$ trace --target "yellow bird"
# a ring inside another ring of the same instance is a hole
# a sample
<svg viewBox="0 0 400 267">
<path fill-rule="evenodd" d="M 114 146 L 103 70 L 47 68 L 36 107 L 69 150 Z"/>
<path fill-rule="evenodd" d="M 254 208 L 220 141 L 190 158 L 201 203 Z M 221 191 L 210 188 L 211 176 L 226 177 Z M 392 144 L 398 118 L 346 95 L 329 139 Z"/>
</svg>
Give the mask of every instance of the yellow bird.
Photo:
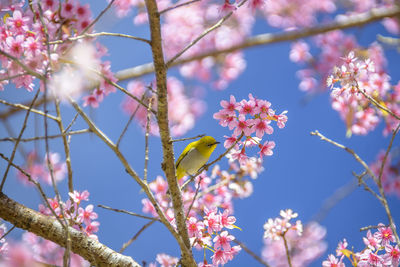
<svg viewBox="0 0 400 267">
<path fill-rule="evenodd" d="M 218 143 L 213 137 L 209 136 L 205 136 L 197 141 L 192 142 L 186 146 L 176 162 L 175 166 L 177 171 L 177 179 L 179 180 L 186 175 L 193 175 L 207 162 L 215 148 Z"/>
</svg>

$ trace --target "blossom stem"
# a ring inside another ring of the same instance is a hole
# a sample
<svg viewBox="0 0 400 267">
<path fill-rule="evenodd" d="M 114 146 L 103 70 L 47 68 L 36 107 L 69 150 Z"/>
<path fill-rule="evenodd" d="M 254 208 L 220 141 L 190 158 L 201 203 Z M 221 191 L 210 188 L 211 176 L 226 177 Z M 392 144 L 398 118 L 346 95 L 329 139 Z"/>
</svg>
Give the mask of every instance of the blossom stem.
<svg viewBox="0 0 400 267">
<path fill-rule="evenodd" d="M 283 234 L 282 237 L 283 239 L 286 252 L 287 259 L 288 261 L 289 267 L 292 267 L 292 265 L 290 257 L 290 252 L 288 246 L 287 241 L 285 237 L 285 234 Z"/>
</svg>

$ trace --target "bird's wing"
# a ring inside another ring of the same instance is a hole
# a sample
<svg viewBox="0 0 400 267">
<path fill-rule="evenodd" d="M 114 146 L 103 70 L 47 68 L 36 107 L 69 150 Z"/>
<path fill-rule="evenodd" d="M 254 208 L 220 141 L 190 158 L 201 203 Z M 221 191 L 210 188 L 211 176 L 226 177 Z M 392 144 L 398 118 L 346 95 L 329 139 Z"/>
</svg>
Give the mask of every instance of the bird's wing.
<svg viewBox="0 0 400 267">
<path fill-rule="evenodd" d="M 176 168 L 177 169 L 180 163 L 183 159 L 191 150 L 195 149 L 194 144 L 190 143 L 192 144 L 187 145 L 183 152 L 181 154 L 176 162 L 175 166 Z"/>
</svg>

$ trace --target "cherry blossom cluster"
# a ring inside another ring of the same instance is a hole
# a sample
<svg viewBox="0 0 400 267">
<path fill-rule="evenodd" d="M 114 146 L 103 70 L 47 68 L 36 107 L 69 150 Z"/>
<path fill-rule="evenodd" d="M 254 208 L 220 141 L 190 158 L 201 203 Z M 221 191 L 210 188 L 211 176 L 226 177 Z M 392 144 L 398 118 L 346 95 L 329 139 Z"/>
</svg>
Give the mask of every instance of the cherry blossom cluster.
<svg viewBox="0 0 400 267">
<path fill-rule="evenodd" d="M 282 0 L 276 1 L 265 1 L 265 4 L 261 6 L 261 10 L 264 14 L 269 24 L 274 27 L 284 28 L 301 27 L 307 27 L 314 26 L 317 21 L 317 15 L 320 13 L 333 13 L 336 9 L 336 5 L 334 0 L 314 0 L 310 1 L 304 0 L 296 0 L 292 1 Z"/>
<path fill-rule="evenodd" d="M 400 251 L 399 246 L 396 242 L 394 235 L 391 228 L 382 224 L 379 224 L 376 232 L 372 233 L 369 229 L 363 240 L 365 247 L 361 252 L 354 252 L 354 248 L 348 249 L 348 242 L 344 238 L 338 245 L 336 252 L 336 256 L 332 254 L 329 255 L 327 260 L 323 261 L 322 267 L 344 267 L 345 265 L 344 260 L 347 258 L 350 262 L 352 266 L 366 266 L 389 267 L 395 267 L 399 266 L 400 258 Z"/>
<path fill-rule="evenodd" d="M 81 92 L 89 83 L 94 81 L 100 84 L 95 94 L 98 103 L 104 96 L 115 89 L 106 80 L 116 81 L 110 70 L 110 62 L 101 62 L 100 58 L 105 55 L 106 49 L 97 43 L 97 47 L 79 40 L 78 45 L 65 40 L 70 37 L 77 36 L 91 24 L 92 16 L 88 4 L 82 4 L 78 1 L 68 1 L 64 2 L 53 0 L 45 1 L 32 1 L 28 4 L 23 1 L 8 1 L 18 3 L 2 6 L 2 11 L 7 13 L 0 22 L 0 50 L 6 53 L 11 57 L 0 56 L 1 63 L 0 78 L 0 90 L 4 90 L 4 86 L 11 81 L 17 88 L 24 88 L 29 91 L 33 91 L 36 77 L 28 73 L 17 61 L 33 71 L 43 76 L 48 70 L 55 75 L 48 75 L 48 87 L 52 94 L 60 98 L 66 95 L 74 97 L 79 96 Z M 64 43 L 50 44 L 48 52 L 46 41 L 53 42 L 61 39 Z M 88 67 L 97 66 L 92 69 L 91 78 L 87 75 Z M 96 106 L 92 98 L 91 102 L 92 106 Z M 41 10 L 37 4 L 41 3 Z M 41 89 L 45 88 L 41 82 Z M 95 72 L 101 73 L 95 75 Z"/>
<path fill-rule="evenodd" d="M 286 233 L 291 230 L 296 231 L 299 236 L 301 236 L 303 231 L 303 227 L 301 221 L 297 220 L 295 224 L 290 222 L 291 219 L 297 218 L 298 214 L 293 212 L 290 208 L 286 210 L 280 210 L 280 216 L 274 219 L 270 218 L 268 220 L 264 225 L 264 239 L 269 239 L 278 241 L 285 237 Z"/>
<path fill-rule="evenodd" d="M 194 127 L 196 119 L 205 111 L 205 102 L 201 98 L 201 90 L 193 90 L 192 96 L 185 92 L 185 88 L 182 82 L 173 77 L 168 77 L 167 82 L 168 102 L 169 118 L 171 134 L 175 136 L 179 136 L 184 134 L 189 130 Z M 129 96 L 127 96 L 122 104 L 122 109 L 130 115 L 135 114 L 134 118 L 144 130 L 146 128 L 147 120 L 147 108 Z M 152 87 L 148 87 L 141 81 L 136 80 L 129 83 L 127 87 L 128 91 L 133 95 L 142 100 L 143 103 L 148 103 L 150 98 L 154 95 Z M 151 116 L 150 127 L 150 132 L 155 135 L 159 135 L 157 122 L 153 116 Z M 154 96 L 151 104 L 152 109 L 157 110 L 157 102 Z"/>
<path fill-rule="evenodd" d="M 63 266 L 63 258 L 65 249 L 53 242 L 42 238 L 30 232 L 26 232 L 22 236 L 21 242 L 13 242 L 7 246 L 7 242 L 0 247 L 0 266 L 3 262 L 10 266 L 43 266 L 35 263 L 38 262 L 59 266 Z M 70 199 L 65 202 L 58 202 L 57 198 L 51 199 L 49 197 L 48 201 L 52 209 L 58 217 L 62 220 L 66 219 L 70 226 L 86 234 L 91 238 L 98 239 L 95 234 L 98 230 L 99 222 L 94 221 L 99 216 L 93 210 L 93 205 L 87 205 L 84 209 L 82 206 L 82 201 L 89 201 L 89 192 L 85 191 L 81 192 L 75 191 L 69 194 Z M 89 263 L 77 254 L 71 253 L 70 258 L 70 267 L 90 267 Z M 53 216 L 53 212 L 47 207 L 40 203 L 39 210 L 41 213 L 49 216 Z M 4 229 L 2 225 L 0 228 L 0 236 Z"/>
<path fill-rule="evenodd" d="M 377 64 L 369 58 L 362 60 L 358 59 L 352 50 L 346 57 L 342 58 L 343 64 L 339 67 L 334 67 L 332 75 L 328 77 L 327 84 L 332 90 L 331 94 L 332 102 L 332 107 L 339 112 L 343 120 L 346 122 L 349 136 L 351 133 L 364 135 L 374 129 L 379 122 L 382 116 L 386 122 L 386 133 L 398 125 L 399 121 L 385 111 L 374 106 L 368 98 L 364 94 L 368 95 L 382 106 L 393 109 L 392 112 L 400 114 L 400 101 L 396 99 L 398 92 L 398 88 L 392 89 L 389 81 L 390 77 L 383 70 L 381 64 Z M 333 87 L 338 83 L 341 87 Z"/>
<path fill-rule="evenodd" d="M 233 201 L 234 198 L 244 198 L 250 196 L 253 191 L 253 185 L 246 177 L 250 176 L 252 179 L 256 179 L 259 174 L 263 169 L 261 160 L 252 157 L 247 159 L 245 164 L 240 165 L 235 162 L 230 163 L 229 171 L 223 170 L 217 165 L 213 168 L 211 176 L 207 176 L 205 171 L 195 178 L 194 185 L 189 184 L 182 189 L 182 199 L 184 204 L 185 212 L 188 216 L 187 225 L 192 244 L 199 248 L 206 248 L 213 251 L 212 262 L 216 265 L 229 261 L 236 254 L 238 247 L 234 247 L 222 246 L 221 243 L 225 238 L 229 239 L 234 238 L 226 231 L 235 227 L 234 225 L 235 219 L 232 215 L 234 210 Z M 164 211 L 169 221 L 174 225 L 175 223 L 174 214 L 171 201 L 167 193 L 168 189 L 167 181 L 159 175 L 149 186 L 153 193 L 157 201 Z M 147 199 L 142 199 L 143 212 L 158 216 L 151 202 Z M 222 213 L 217 211 L 217 207 L 223 209 Z M 179 181 L 182 185 L 186 179 L 184 178 Z"/>
<path fill-rule="evenodd" d="M 400 165 L 399 159 L 395 160 L 393 154 L 389 153 L 386 159 L 385 164 L 383 168 L 381 177 L 381 181 L 384 191 L 388 194 L 393 194 L 400 198 Z M 382 166 L 383 161 L 385 157 L 385 151 L 381 151 L 378 155 L 376 161 L 370 164 L 370 168 L 375 175 L 378 179 Z"/>
<path fill-rule="evenodd" d="M 83 208 L 81 204 L 82 201 L 88 201 L 90 193 L 86 190 L 82 192 L 74 191 L 73 193 L 69 192 L 69 198 L 66 202 L 58 201 L 56 197 L 54 198 L 49 198 L 48 201 L 52 209 L 56 215 L 60 218 L 65 218 L 70 226 L 84 233 L 93 239 L 97 239 L 97 235 L 95 235 L 99 228 L 100 223 L 94 220 L 98 218 L 97 213 L 93 211 L 94 206 L 90 204 Z M 39 211 L 43 214 L 50 216 L 53 216 L 53 212 L 46 206 L 40 203 L 39 207 Z"/>
<path fill-rule="evenodd" d="M 39 182 L 43 182 L 49 185 L 53 184 L 52 183 L 52 176 L 55 182 L 62 181 L 65 177 L 67 172 L 67 168 L 66 163 L 60 160 L 60 154 L 56 153 L 49 152 L 49 159 L 46 154 L 42 162 L 38 155 L 34 150 L 27 154 L 25 165 L 21 167 L 25 172 L 29 174 L 32 180 Z M 19 171 L 17 173 L 17 177 L 23 184 L 33 186 L 33 183 L 31 183 L 26 175 Z M 48 165 L 50 161 L 52 173 L 50 171 Z"/>
<path fill-rule="evenodd" d="M 230 153 L 230 161 L 238 160 L 240 164 L 244 164 L 248 158 L 246 152 L 246 148 L 249 147 L 258 146 L 260 150 L 258 153 L 261 159 L 265 156 L 272 156 L 275 145 L 275 141 L 265 141 L 263 145 L 261 141 L 265 134 L 270 135 L 272 134 L 274 130 L 270 123 L 275 120 L 279 128 L 284 128 L 287 121 L 286 111 L 281 112 L 278 116 L 271 107 L 271 103 L 265 100 L 258 99 L 249 94 L 249 100 L 244 99 L 237 103 L 234 96 L 230 95 L 230 101 L 223 100 L 220 103 L 223 108 L 213 115 L 214 119 L 219 120 L 219 124 L 224 127 L 228 127 L 233 132 L 232 136 L 226 138 L 224 145 L 227 149 L 236 143 L 236 144 Z M 238 138 L 243 134 L 245 141 L 238 141 Z"/>
<path fill-rule="evenodd" d="M 235 255 L 241 250 L 240 246 L 231 246 L 231 242 L 236 238 L 227 231 L 238 227 L 234 225 L 236 218 L 230 214 L 230 210 L 226 210 L 222 213 L 215 208 L 211 210 L 204 208 L 204 217 L 200 220 L 196 219 L 196 217 L 189 217 L 187 221 L 187 226 L 190 239 L 193 246 L 199 249 L 208 249 L 214 253 L 211 257 L 213 266 L 223 265 L 232 260 Z M 202 264 L 206 265 L 208 264 L 205 258 Z"/>
<path fill-rule="evenodd" d="M 323 255 L 327 248 L 327 244 L 324 240 L 327 230 L 316 222 L 310 222 L 305 225 L 301 236 L 298 235 L 297 231 L 290 230 L 284 235 L 289 248 L 289 254 L 291 258 L 292 267 L 305 267 Z M 272 266 L 280 267 L 284 267 L 288 266 L 287 256 L 285 246 L 283 240 L 276 240 L 268 238 L 263 240 L 265 244 L 262 251 L 262 258 Z"/>
</svg>

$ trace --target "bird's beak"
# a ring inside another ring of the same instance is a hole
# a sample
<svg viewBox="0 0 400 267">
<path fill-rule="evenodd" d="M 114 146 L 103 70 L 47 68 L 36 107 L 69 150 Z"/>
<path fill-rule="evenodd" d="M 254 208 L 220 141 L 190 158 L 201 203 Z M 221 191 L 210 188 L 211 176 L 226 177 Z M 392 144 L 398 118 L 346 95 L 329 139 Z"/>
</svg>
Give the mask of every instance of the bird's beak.
<svg viewBox="0 0 400 267">
<path fill-rule="evenodd" d="M 221 143 L 220 142 L 216 142 L 212 145 L 216 145 Z"/>
</svg>

